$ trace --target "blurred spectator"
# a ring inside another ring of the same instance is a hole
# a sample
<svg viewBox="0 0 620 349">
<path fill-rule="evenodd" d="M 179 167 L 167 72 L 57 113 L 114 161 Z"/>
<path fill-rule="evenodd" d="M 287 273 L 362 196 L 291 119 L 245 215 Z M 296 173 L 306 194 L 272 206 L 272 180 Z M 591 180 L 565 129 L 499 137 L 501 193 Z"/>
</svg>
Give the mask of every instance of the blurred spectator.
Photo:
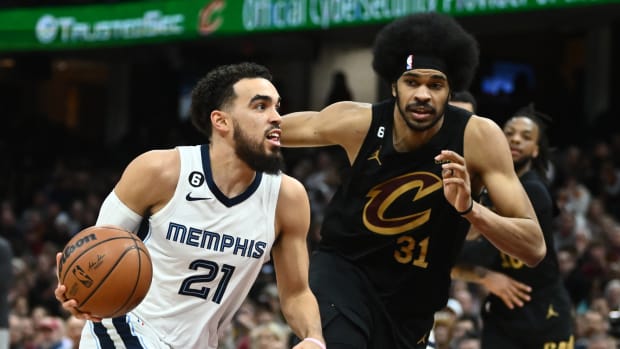
<svg viewBox="0 0 620 349">
<path fill-rule="evenodd" d="M 22 319 L 21 317 L 15 314 L 9 314 L 10 343 L 9 344 L 10 349 L 24 349 L 25 329 L 23 328 Z"/>
<path fill-rule="evenodd" d="M 574 306 L 578 306 L 588 301 L 591 287 L 591 283 L 583 273 L 577 264 L 578 257 L 577 252 L 574 246 L 567 245 L 560 248 L 557 253 L 559 270 L 565 286 L 568 291 Z"/>
<path fill-rule="evenodd" d="M 275 282 L 271 282 L 266 284 L 262 289 L 259 294 L 258 299 L 259 303 L 263 305 L 259 308 L 263 311 L 259 311 L 256 316 L 257 323 L 264 323 L 270 321 L 286 322 L 281 311 L 277 286 Z"/>
<path fill-rule="evenodd" d="M 50 316 L 46 316 L 39 321 L 37 325 L 37 349 L 72 349 L 72 342 L 65 335 L 64 321 L 60 317 Z"/>
<path fill-rule="evenodd" d="M 273 321 L 259 325 L 251 330 L 250 335 L 250 345 L 249 349 L 287 349 L 290 333 L 290 329 L 285 325 L 279 322 Z"/>
<path fill-rule="evenodd" d="M 605 205 L 604 200 L 598 197 L 594 197 L 591 201 L 586 213 L 586 227 L 589 232 L 594 239 L 600 239 L 604 238 L 604 233 L 605 227 L 609 225 L 609 222 L 613 220 L 612 216 L 607 212 Z"/>
<path fill-rule="evenodd" d="M 617 342 L 614 338 L 604 334 L 599 334 L 591 337 L 586 348 L 587 349 L 617 349 Z M 575 349 L 582 349 L 576 346 Z"/>
<path fill-rule="evenodd" d="M 80 341 L 82 331 L 85 324 L 85 320 L 77 318 L 74 316 L 69 316 L 65 321 L 66 336 L 71 342 L 71 347 L 74 349 L 78 349 Z"/>
<path fill-rule="evenodd" d="M 12 246 L 13 254 L 17 256 L 21 256 L 28 251 L 28 246 L 26 246 L 22 233 L 18 226 L 16 215 L 12 203 L 8 201 L 3 201 L 0 205 L 0 237 L 4 237 L 10 244 Z"/>
<path fill-rule="evenodd" d="M 313 172 L 309 174 L 304 182 L 303 182 L 308 192 L 311 206 L 312 217 L 320 219 L 322 223 L 323 212 L 334 194 L 337 187 L 340 182 L 339 168 L 337 164 L 334 160 L 330 152 L 326 150 L 319 150 L 316 155 L 314 163 Z"/>
<path fill-rule="evenodd" d="M 605 231 L 605 240 L 607 244 L 606 248 L 607 250 L 608 272 L 608 278 L 620 278 L 620 224 L 614 224 Z"/>
<path fill-rule="evenodd" d="M 236 313 L 233 319 L 232 324 L 233 327 L 231 333 L 235 339 L 236 345 L 236 349 L 250 349 L 250 331 L 257 326 L 256 313 L 256 307 L 255 303 L 251 298 L 246 298 Z"/>
<path fill-rule="evenodd" d="M 60 315 L 65 314 L 59 302 L 55 299 L 54 290 L 57 284 L 55 256 L 60 247 L 49 242 L 41 244 L 40 252 L 36 258 L 36 265 L 34 266 L 36 271 L 32 286 L 28 295 L 30 303 L 44 308 L 48 314 L 55 315 Z"/>
<path fill-rule="evenodd" d="M 598 312 L 606 318 L 608 317 L 611 309 L 608 300 L 607 296 L 603 296 L 599 297 L 594 297 L 590 302 L 590 309 Z"/>
<path fill-rule="evenodd" d="M 602 194 L 607 207 L 614 216 L 619 217 L 620 215 L 620 169 L 618 169 L 610 159 L 601 165 L 600 174 L 600 181 L 602 188 Z"/>
<path fill-rule="evenodd" d="M 458 301 L 462 308 L 462 314 L 476 317 L 479 316 L 480 310 L 480 300 L 473 297 L 472 292 L 468 289 L 461 289 L 454 292 L 453 297 Z"/>
<path fill-rule="evenodd" d="M 10 310 L 9 295 L 10 286 L 12 283 L 12 276 L 13 272 L 12 263 L 12 250 L 9 242 L 0 235 L 0 349 L 7 349 L 9 346 L 10 338 L 9 329 L 9 314 Z"/>
<path fill-rule="evenodd" d="M 620 311 L 620 279 L 612 279 L 605 285 L 603 298 L 606 309 L 602 309 L 602 314 L 607 317 L 611 317 L 610 316 L 611 311 L 614 311 L 617 315 Z M 620 336 L 620 331 L 616 333 Z M 617 330 L 620 330 L 619 326 Z"/>
<path fill-rule="evenodd" d="M 466 333 L 455 341 L 454 349 L 480 349 L 481 347 L 481 340 L 477 334 L 475 333 L 467 332 L 469 333 Z"/>
<path fill-rule="evenodd" d="M 455 322 L 456 316 L 455 314 L 448 310 L 443 310 L 435 313 L 435 320 L 433 330 L 433 340 L 435 349 L 450 349 L 452 340 L 453 332 L 453 327 Z"/>
<path fill-rule="evenodd" d="M 567 177 L 563 187 L 566 191 L 566 200 L 563 204 L 565 205 L 561 209 L 572 213 L 576 216 L 579 227 L 583 224 L 585 224 L 585 218 L 592 196 L 590 190 L 581 182 L 579 182 L 577 178 L 571 175 Z"/>
<path fill-rule="evenodd" d="M 459 301 L 454 298 L 449 298 L 449 299 L 445 307 L 440 311 L 435 313 L 435 324 L 429 335 L 427 348 L 434 348 L 445 347 L 445 345 L 449 345 L 452 340 L 452 331 L 457 319 L 463 315 L 463 309 Z M 438 329 L 439 334 L 435 334 Z"/>
<path fill-rule="evenodd" d="M 577 339 L 575 343 L 575 349 L 583 349 L 588 348 L 591 339 L 597 336 L 607 336 L 609 329 L 609 323 L 606 317 L 597 311 L 589 309 L 585 313 L 577 315 L 576 328 L 576 335 Z"/>
<path fill-rule="evenodd" d="M 554 220 L 554 238 L 555 244 L 554 248 L 559 248 L 565 246 L 573 246 L 577 249 L 577 253 L 580 255 L 584 252 L 586 245 L 578 244 L 576 217 L 573 213 L 561 210 L 558 216 Z M 590 239 L 590 236 L 581 235 L 580 238 Z M 559 197 L 563 196 L 562 195 L 561 191 Z"/>
<path fill-rule="evenodd" d="M 221 330 L 218 334 L 218 345 L 217 349 L 236 349 L 237 347 L 235 343 L 235 336 L 234 336 L 232 323 L 229 323 L 223 326 L 222 326 Z"/>
<path fill-rule="evenodd" d="M 341 71 L 335 71 L 332 75 L 331 85 L 325 102 L 326 106 L 336 102 L 343 101 L 349 101 L 353 100 L 352 92 L 349 87 L 345 73 Z"/>
<path fill-rule="evenodd" d="M 591 283 L 592 287 L 590 291 L 590 297 L 593 297 L 602 295 L 604 285 L 606 284 L 609 279 L 609 274 L 606 245 L 603 241 L 595 240 L 589 243 L 582 257 L 581 266 L 581 270 L 586 277 Z"/>
<path fill-rule="evenodd" d="M 578 146 L 574 145 L 571 145 L 567 147 L 559 154 L 560 158 L 558 162 L 557 172 L 557 181 L 564 184 L 568 178 L 577 176 L 574 180 L 581 183 L 589 183 L 593 176 L 592 172 L 591 163 L 588 159 L 588 155 L 584 154 L 584 150 Z"/>
<path fill-rule="evenodd" d="M 480 327 L 481 325 L 479 317 L 466 314 L 464 314 L 456 318 L 454 325 L 452 334 L 453 336 L 453 341 L 456 343 L 459 339 L 468 335 L 472 335 L 476 338 L 479 338 L 480 334 Z"/>
</svg>

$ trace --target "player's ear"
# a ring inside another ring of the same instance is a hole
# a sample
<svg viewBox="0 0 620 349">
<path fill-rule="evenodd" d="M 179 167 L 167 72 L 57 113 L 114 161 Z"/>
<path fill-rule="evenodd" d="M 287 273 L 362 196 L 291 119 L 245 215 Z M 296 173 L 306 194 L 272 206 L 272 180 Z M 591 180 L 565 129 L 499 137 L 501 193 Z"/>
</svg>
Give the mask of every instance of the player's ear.
<svg viewBox="0 0 620 349">
<path fill-rule="evenodd" d="M 396 82 L 395 82 L 391 84 L 391 93 L 393 97 L 396 97 L 397 93 L 396 92 Z"/>
<path fill-rule="evenodd" d="M 537 158 L 539 154 L 539 147 L 540 146 L 536 145 L 532 153 L 532 157 L 535 158 Z"/>
<path fill-rule="evenodd" d="M 221 131 L 227 131 L 229 127 L 230 123 L 230 121 L 227 113 L 223 111 L 219 110 L 214 110 L 211 114 L 211 121 L 214 129 Z"/>
</svg>

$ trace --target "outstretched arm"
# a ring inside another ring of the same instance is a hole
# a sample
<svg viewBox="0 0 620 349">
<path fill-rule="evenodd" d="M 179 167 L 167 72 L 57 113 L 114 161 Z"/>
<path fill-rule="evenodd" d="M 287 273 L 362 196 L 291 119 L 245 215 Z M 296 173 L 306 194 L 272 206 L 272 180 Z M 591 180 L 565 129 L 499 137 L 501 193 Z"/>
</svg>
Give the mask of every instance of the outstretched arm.
<svg viewBox="0 0 620 349">
<path fill-rule="evenodd" d="M 301 183 L 291 177 L 284 175 L 282 180 L 277 209 L 277 225 L 278 237 L 272 249 L 276 278 L 283 315 L 294 332 L 300 339 L 311 338 L 324 343 L 318 304 L 314 295 L 310 289 L 308 280 L 309 264 L 307 241 L 307 234 L 310 223 L 310 208 L 307 194 Z M 294 348 L 321 348 L 312 340 L 304 340 Z"/>
<path fill-rule="evenodd" d="M 351 162 L 354 160 L 370 126 L 372 114 L 371 104 L 354 102 L 337 102 L 318 112 L 314 111 L 304 111 L 287 114 L 283 116 L 281 125 L 282 133 L 281 142 L 284 147 L 314 147 L 339 145 L 344 148 Z"/>
</svg>

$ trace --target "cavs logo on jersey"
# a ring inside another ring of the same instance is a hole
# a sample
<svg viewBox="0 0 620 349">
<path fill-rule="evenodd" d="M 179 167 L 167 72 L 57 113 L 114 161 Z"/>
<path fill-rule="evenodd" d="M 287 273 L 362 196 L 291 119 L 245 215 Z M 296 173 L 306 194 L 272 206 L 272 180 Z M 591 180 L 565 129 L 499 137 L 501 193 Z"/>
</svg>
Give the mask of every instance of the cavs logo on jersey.
<svg viewBox="0 0 620 349">
<path fill-rule="evenodd" d="M 391 205 L 405 194 L 415 192 L 413 201 L 419 200 L 438 190 L 442 189 L 442 182 L 441 178 L 434 174 L 429 172 L 414 172 L 393 178 L 374 187 L 367 194 L 368 200 L 364 208 L 363 215 L 363 222 L 367 229 L 377 234 L 384 235 L 396 235 L 413 229 L 427 222 L 430 217 L 430 208 L 417 212 L 412 212 L 409 214 L 396 217 L 389 217 L 387 213 Z"/>
</svg>

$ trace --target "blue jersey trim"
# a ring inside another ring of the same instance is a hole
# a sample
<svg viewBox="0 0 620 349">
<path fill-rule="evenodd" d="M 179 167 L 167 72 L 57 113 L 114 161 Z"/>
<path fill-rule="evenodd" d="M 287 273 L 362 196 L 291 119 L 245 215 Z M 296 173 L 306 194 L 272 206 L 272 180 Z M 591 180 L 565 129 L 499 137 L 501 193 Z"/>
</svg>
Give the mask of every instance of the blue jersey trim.
<svg viewBox="0 0 620 349">
<path fill-rule="evenodd" d="M 127 316 L 121 316 L 112 319 L 112 322 L 115 328 L 124 344 L 127 349 L 140 349 L 144 348 L 140 342 L 138 337 L 134 335 L 128 322 L 129 320 Z"/>
<path fill-rule="evenodd" d="M 257 172 L 253 181 L 245 191 L 237 196 L 232 198 L 229 198 L 222 193 L 214 182 L 211 169 L 208 144 L 203 144 L 201 147 L 201 152 L 203 169 L 208 187 L 218 200 L 227 207 L 231 207 L 242 202 L 251 196 L 258 188 L 261 182 L 263 173 L 261 172 Z"/>
<path fill-rule="evenodd" d="M 100 322 L 93 322 L 93 329 L 94 335 L 96 339 L 99 343 L 101 349 L 115 349 L 114 343 L 109 335 L 105 326 Z"/>
</svg>

